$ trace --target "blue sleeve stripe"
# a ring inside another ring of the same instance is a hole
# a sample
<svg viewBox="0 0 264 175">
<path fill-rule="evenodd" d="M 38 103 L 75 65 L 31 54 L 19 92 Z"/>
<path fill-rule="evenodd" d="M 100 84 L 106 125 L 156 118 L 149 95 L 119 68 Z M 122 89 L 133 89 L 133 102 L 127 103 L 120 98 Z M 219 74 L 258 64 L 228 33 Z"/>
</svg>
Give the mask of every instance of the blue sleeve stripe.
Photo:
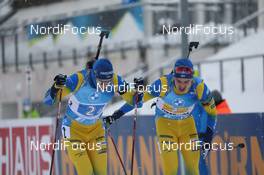
<svg viewBox="0 0 264 175">
<path fill-rule="evenodd" d="M 124 85 L 125 81 L 119 76 L 118 77 L 118 86 L 123 85 Z"/>
<path fill-rule="evenodd" d="M 126 91 L 130 88 L 129 84 L 127 84 L 125 80 L 121 79 L 123 78 L 118 75 L 116 75 L 117 79 L 117 81 L 115 77 L 114 79 L 114 84 L 115 86 L 117 82 L 117 88 L 118 86 L 117 90 L 118 88 L 118 92 L 128 92 Z"/>
<path fill-rule="evenodd" d="M 66 85 L 67 88 L 70 89 L 71 92 L 73 92 L 77 86 L 78 82 L 78 75 L 76 74 L 75 74 L 71 75 L 71 76 L 67 78 Z"/>
<path fill-rule="evenodd" d="M 44 99 L 43 98 L 43 103 L 47 105 L 53 105 L 55 101 L 56 100 L 52 98 L 50 94 L 50 88 L 46 93 Z"/>
<path fill-rule="evenodd" d="M 202 101 L 207 101 L 209 97 L 209 93 L 210 95 L 209 90 L 205 84 L 204 85 L 204 90 L 202 96 Z"/>
<path fill-rule="evenodd" d="M 216 125 L 216 117 L 214 116 L 208 115 L 207 124 L 210 128 L 214 130 Z"/>
<path fill-rule="evenodd" d="M 161 88 L 161 80 L 160 79 L 156 80 L 150 87 L 149 90 L 151 95 L 155 97 L 159 97 Z"/>
<path fill-rule="evenodd" d="M 126 113 L 134 109 L 135 108 L 127 103 L 126 103 L 119 109 L 123 112 Z"/>
</svg>

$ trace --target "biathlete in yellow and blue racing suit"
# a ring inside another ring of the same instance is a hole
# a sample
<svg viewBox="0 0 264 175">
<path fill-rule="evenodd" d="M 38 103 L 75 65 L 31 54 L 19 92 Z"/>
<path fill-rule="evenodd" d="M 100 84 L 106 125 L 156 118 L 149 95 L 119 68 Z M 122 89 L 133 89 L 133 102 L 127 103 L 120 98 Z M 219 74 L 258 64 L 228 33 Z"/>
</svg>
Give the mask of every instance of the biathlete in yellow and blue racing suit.
<svg viewBox="0 0 264 175">
<path fill-rule="evenodd" d="M 214 102 L 209 89 L 201 78 L 193 77 L 193 63 L 188 59 L 183 58 L 176 61 L 173 73 L 162 77 L 154 82 L 149 89 L 144 95 L 143 101 L 146 101 L 155 97 L 157 97 L 155 117 L 156 115 L 156 129 L 164 172 L 165 175 L 176 175 L 178 172 L 178 158 L 177 151 L 171 149 L 168 145 L 175 143 L 177 146 L 176 150 L 179 150 L 183 156 L 185 165 L 185 173 L 189 175 L 199 175 L 199 169 L 200 149 L 199 145 L 196 144 L 199 138 L 195 122 L 195 117 L 200 116 L 200 107 L 202 106 L 208 115 L 208 128 L 214 128 L 216 119 L 216 111 Z M 187 144 L 191 144 L 188 148 Z"/>
<path fill-rule="evenodd" d="M 212 139 L 216 121 L 216 111 L 214 101 L 208 88 L 202 79 L 193 76 L 193 63 L 188 59 L 183 58 L 178 60 L 175 64 L 173 73 L 161 77 L 149 86 L 146 92 L 144 92 L 143 101 L 145 102 L 153 98 L 157 97 L 155 114 L 156 132 L 158 139 L 161 157 L 164 173 L 166 175 L 177 175 L 178 171 L 178 159 L 177 150 L 180 150 L 183 156 L 185 165 L 185 173 L 188 175 L 199 175 L 199 166 L 200 152 L 201 146 L 199 141 L 197 145 L 198 137 L 198 132 L 196 125 L 201 128 L 202 121 L 205 128 L 205 137 L 202 141 L 210 143 Z M 118 110 L 111 116 L 109 116 L 112 120 L 120 118 L 120 113 L 129 111 L 130 105 L 126 104 L 120 108 L 121 112 Z M 200 112 L 205 111 L 207 119 L 203 120 L 195 121 L 195 119 L 205 115 Z M 171 149 L 173 144 L 176 149 Z M 192 145 L 190 149 L 187 144 Z"/>
<path fill-rule="evenodd" d="M 134 106 L 135 92 L 129 88 L 124 80 L 113 72 L 113 68 L 111 62 L 107 59 L 98 59 L 94 64 L 91 70 L 84 69 L 79 72 L 75 73 L 68 77 L 60 74 L 55 77 L 55 82 L 51 88 L 47 92 L 44 99 L 45 104 L 52 105 L 60 98 L 60 91 L 63 98 L 70 94 L 71 94 L 69 99 L 65 115 L 62 122 L 62 134 L 68 145 L 66 146 L 68 154 L 76 169 L 79 175 L 107 175 L 107 151 L 105 134 L 105 130 L 101 119 L 104 108 L 112 99 L 115 94 L 115 92 L 120 94 L 130 107 Z"/>
</svg>

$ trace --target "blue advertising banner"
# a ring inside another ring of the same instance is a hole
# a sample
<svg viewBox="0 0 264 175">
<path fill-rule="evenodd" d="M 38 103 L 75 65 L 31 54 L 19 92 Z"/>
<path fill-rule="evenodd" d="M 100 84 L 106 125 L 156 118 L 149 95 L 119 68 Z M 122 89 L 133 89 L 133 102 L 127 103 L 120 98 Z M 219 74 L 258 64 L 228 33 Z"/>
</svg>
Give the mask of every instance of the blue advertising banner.
<svg viewBox="0 0 264 175">
<path fill-rule="evenodd" d="M 217 128 L 217 132 L 214 138 L 213 142 L 222 143 L 227 143 L 232 142 L 236 145 L 242 143 L 246 146 L 241 149 L 238 148 L 231 151 L 211 151 L 208 161 L 210 166 L 211 174 L 216 175 L 216 174 L 223 175 L 257 175 L 264 174 L 264 122 L 263 113 L 261 114 L 236 114 L 225 116 L 219 116 Z"/>
<path fill-rule="evenodd" d="M 225 143 L 233 143 L 234 149 L 230 151 L 225 150 L 211 151 L 207 159 L 210 169 L 210 175 L 257 175 L 264 174 L 264 121 L 263 114 L 231 114 L 233 115 L 219 116 L 218 119 L 217 130 L 213 142 L 221 145 L 225 145 Z M 137 133 L 134 170 L 135 174 L 147 175 L 162 174 L 162 168 L 156 140 L 155 129 L 155 122 L 153 116 L 139 116 L 137 122 L 137 128 L 136 133 Z M 111 131 L 114 136 L 121 155 L 128 171 L 130 171 L 131 148 L 132 142 L 132 135 L 131 137 L 133 121 L 131 117 L 125 117 L 116 123 L 111 127 Z M 123 174 L 121 167 L 109 141 L 111 156 L 109 156 L 109 174 Z M 235 148 L 238 144 L 244 143 L 245 147 L 243 148 Z"/>
<path fill-rule="evenodd" d="M 264 175 L 264 120 L 263 113 L 252 113 L 250 114 L 235 114 L 222 116 L 218 116 L 218 120 L 216 132 L 213 140 L 213 144 L 217 144 L 217 149 L 210 151 L 207 161 L 211 175 Z M 0 120 L 0 174 L 6 175 L 13 174 L 48 174 L 52 152 L 52 143 L 54 138 L 55 118 L 42 118 L 38 119 Z M 137 120 L 134 167 L 134 175 L 161 175 L 163 174 L 159 150 L 157 144 L 155 124 L 154 116 L 138 116 Z M 126 170 L 130 174 L 131 168 L 132 138 L 133 116 L 127 116 L 122 118 L 113 124 L 110 129 L 111 135 L 114 137 L 115 143 L 124 163 Z M 61 147 L 56 153 L 55 169 L 54 174 L 59 175 L 72 175 L 76 174 L 73 165 L 66 152 Z M 108 138 L 108 175 L 122 175 L 124 174 L 110 138 Z M 181 163 L 178 174 L 183 175 L 184 166 Z M 227 150 L 226 148 L 229 143 L 233 144 L 233 149 Z M 168 162 L 169 166 L 175 164 L 175 162 Z M 61 133 L 60 126 L 57 131 Z M 244 145 L 244 147 L 238 147 L 238 145 Z"/>
</svg>

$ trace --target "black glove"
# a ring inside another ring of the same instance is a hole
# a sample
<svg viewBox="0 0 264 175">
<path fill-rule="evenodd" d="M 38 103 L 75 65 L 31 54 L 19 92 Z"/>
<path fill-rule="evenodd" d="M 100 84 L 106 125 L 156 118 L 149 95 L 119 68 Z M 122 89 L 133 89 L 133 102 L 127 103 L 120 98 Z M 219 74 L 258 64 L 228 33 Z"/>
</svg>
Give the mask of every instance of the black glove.
<svg viewBox="0 0 264 175">
<path fill-rule="evenodd" d="M 95 61 L 94 59 L 91 60 L 86 63 L 86 69 L 88 70 L 93 68 L 93 63 L 94 65 Z"/>
<path fill-rule="evenodd" d="M 142 92 L 142 88 L 144 87 L 144 80 L 141 76 L 140 78 L 134 78 L 134 82 L 136 90 L 140 92 L 141 90 Z"/>
<path fill-rule="evenodd" d="M 213 137 L 214 133 L 212 129 L 209 127 L 207 127 L 207 129 L 205 133 L 203 133 L 199 134 L 199 135 L 200 141 L 201 139 L 204 143 L 208 143 L 211 144 Z"/>
<path fill-rule="evenodd" d="M 135 105 L 139 108 L 141 108 L 143 105 L 143 101 L 142 103 L 143 98 L 144 86 L 144 81 L 142 77 L 138 78 L 134 78 L 134 82 L 136 91 L 136 93 L 133 97 L 133 106 L 135 106 Z"/>
<path fill-rule="evenodd" d="M 50 94 L 53 99 L 54 99 L 58 91 L 64 87 L 66 83 L 67 76 L 62 74 L 58 74 L 60 75 L 56 75 L 54 79 L 55 83 L 53 85 L 50 90 Z"/>
<path fill-rule="evenodd" d="M 106 129 L 108 129 L 112 123 L 113 123 L 125 114 L 123 111 L 119 110 L 115 111 L 111 116 L 106 116 L 108 117 L 103 118 L 103 121 L 105 125 Z"/>
<path fill-rule="evenodd" d="M 199 139 L 204 142 L 204 146 L 203 144 L 202 149 L 203 158 L 205 159 L 208 154 L 210 150 L 210 146 L 213 139 L 214 132 L 213 131 L 210 127 L 207 127 L 207 129 L 205 133 L 200 133 L 199 135 Z"/>
<path fill-rule="evenodd" d="M 208 126 L 205 133 L 200 133 L 199 135 L 199 139 L 204 142 L 204 145 L 202 146 L 202 150 L 204 153 L 204 158 L 205 158 L 210 150 L 210 147 L 212 146 L 210 146 L 213 139 L 214 133 L 214 131 L 209 127 Z"/>
<path fill-rule="evenodd" d="M 62 74 L 58 74 L 60 75 L 56 75 L 54 79 L 55 83 L 54 85 L 56 86 L 53 86 L 57 89 L 59 89 L 63 88 L 64 85 L 65 87 L 67 76 Z"/>
</svg>

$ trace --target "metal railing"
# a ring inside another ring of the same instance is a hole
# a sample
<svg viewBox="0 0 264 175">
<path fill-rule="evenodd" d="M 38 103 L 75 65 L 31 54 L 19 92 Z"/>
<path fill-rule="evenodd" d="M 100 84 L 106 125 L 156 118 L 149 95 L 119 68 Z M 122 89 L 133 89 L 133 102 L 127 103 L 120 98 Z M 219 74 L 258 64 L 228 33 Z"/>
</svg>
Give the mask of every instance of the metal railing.
<svg viewBox="0 0 264 175">
<path fill-rule="evenodd" d="M 29 56 L 26 56 L 25 60 L 30 60 L 25 63 L 29 63 L 32 68 L 34 63 L 45 63 L 45 60 L 47 60 L 47 62 L 53 62 L 59 60 L 56 58 L 57 52 L 61 52 L 63 56 L 62 61 L 67 60 L 72 58 L 73 56 L 74 58 L 85 57 L 86 51 L 81 51 L 81 54 L 79 54 L 81 50 L 77 50 L 77 48 L 70 48 L 65 51 L 56 50 L 51 52 L 45 51 L 42 53 L 38 53 L 38 55 L 29 53 Z M 1 37 L 1 45 L 2 54 L 1 52 L 2 62 L 2 67 L 4 71 L 5 69 L 5 64 L 8 68 L 9 65 L 5 61 L 11 58 L 7 58 L 5 48 L 6 43 L 5 40 L 13 40 L 14 42 L 14 51 L 15 55 L 14 56 L 15 60 L 14 64 L 17 68 L 19 63 L 20 64 L 25 64 L 19 60 L 23 59 L 20 54 L 19 46 L 18 46 L 21 39 L 19 39 L 17 26 L 11 30 L 9 28 L 8 31 L 12 33 L 9 36 L 11 35 L 11 38 L 4 38 L 7 36 L 3 35 Z M 109 10 L 111 11 L 123 8 L 129 8 L 137 6 L 150 6 L 154 4 L 149 2 L 147 3 L 137 3 L 126 5 L 114 5 L 105 7 L 101 9 L 98 9 L 94 11 L 82 11 L 82 14 L 92 13 Z M 234 24 L 237 28 L 243 26 L 252 20 L 259 16 L 264 14 L 264 9 L 261 10 L 256 12 L 255 12 Z M 201 48 L 213 44 L 217 41 L 217 37 L 222 38 L 223 37 L 214 36 L 213 38 L 209 38 L 201 47 Z M 109 49 L 107 48 L 105 53 L 121 52 L 123 53 L 127 51 L 129 49 L 125 48 L 113 49 Z M 163 43 L 164 49 L 171 48 L 169 47 L 175 46 L 175 43 L 171 44 L 166 41 Z M 47 55 L 47 59 L 45 59 L 36 60 L 36 57 L 40 58 L 44 57 L 45 53 Z M 175 59 L 170 59 L 172 62 L 166 60 L 167 64 L 171 64 Z M 145 47 L 149 48 L 151 44 L 147 43 Z M 23 28 L 26 23 L 22 24 L 24 25 L 21 24 L 20 28 Z M 72 52 L 67 52 L 69 51 L 67 50 L 72 50 Z M 76 50 L 78 54 L 74 54 Z M 49 55 L 53 55 L 51 59 Z M 163 64 L 159 66 L 167 66 Z M 146 40 L 143 37 L 142 41 Z M 69 14 L 72 15 L 76 15 L 75 13 L 73 14 Z M 13 45 L 12 43 L 8 43 L 8 45 L 11 44 Z M 161 69 L 161 67 L 160 67 L 156 69 Z M 173 1 L 175 4 L 176 2 L 177 1 Z M 56 17 L 52 20 L 57 19 Z M 62 17 L 67 17 L 67 15 Z M 134 45 L 132 49 L 136 48 L 134 47 Z M 170 3 L 172 3 L 172 2 L 171 0 Z M 40 20 L 43 21 L 44 19 Z M 29 23 L 29 21 L 26 22 Z"/>
<path fill-rule="evenodd" d="M 220 87 L 218 89 L 222 92 L 226 91 L 225 90 L 225 78 L 224 73 L 225 63 L 234 62 L 235 60 L 240 67 L 240 73 L 238 76 L 242 77 L 241 78 L 239 82 L 240 82 L 241 87 L 241 91 L 244 92 L 246 91 L 246 82 L 245 75 L 246 77 L 245 69 L 246 65 L 245 63 L 246 61 L 256 59 L 254 60 L 261 59 L 262 61 L 262 80 L 263 92 L 264 90 L 264 53 L 262 54 L 237 57 L 226 58 L 211 60 L 202 61 L 198 62 L 194 62 L 194 66 L 196 67 L 198 71 L 200 76 L 203 77 L 205 71 L 204 71 L 200 68 L 205 65 L 212 64 L 218 64 L 219 70 L 219 72 L 213 72 L 219 75 L 219 77 L 215 79 L 219 80 Z M 170 68 L 172 70 L 173 67 L 170 65 L 166 65 L 166 66 L 159 70 L 161 76 L 163 75 L 164 71 L 165 70 Z M 143 74 L 144 79 L 145 78 L 152 73 L 150 72 L 146 72 L 148 73 Z M 255 65 L 255 67 L 259 66 L 261 65 Z M 261 86 L 261 82 L 260 84 L 256 84 Z M 261 76 L 261 73 L 260 75 L 257 76 Z M 153 69 L 152 69 L 153 71 L 155 70 Z M 256 76 L 258 75 L 253 75 Z"/>
<path fill-rule="evenodd" d="M 255 12 L 240 20 L 233 24 L 235 28 L 239 28 L 244 26 L 249 22 L 254 19 L 260 16 L 264 15 L 264 8 Z M 160 71 L 158 72 L 163 72 L 163 69 L 170 67 L 170 65 L 174 63 L 177 60 L 174 58 L 170 58 L 161 64 L 143 73 L 143 77 L 147 77 L 155 72 Z M 213 43 L 217 40 L 217 34 L 215 37 L 208 40 L 203 43 L 199 46 L 199 49 L 204 48 Z M 246 56 L 243 58 L 233 58 L 229 60 L 240 59 L 241 59 L 241 65 L 244 65 L 243 60 L 247 58 L 252 58 L 256 56 Z M 222 65 L 223 60 L 216 60 L 221 63 L 219 64 Z M 247 36 L 247 32 L 245 31 L 243 36 Z M 201 63 L 197 63 L 199 68 L 202 63 L 201 61 Z M 223 91 L 223 85 L 221 85 L 221 91 Z M 216 62 L 214 61 L 208 61 L 208 63 L 211 62 Z M 242 89 L 244 89 L 244 84 L 242 87 Z M 244 81 L 244 77 L 243 76 L 242 80 Z M 206 62 L 205 60 L 204 64 Z M 219 67 L 222 68 L 222 66 Z M 131 76 L 133 76 L 132 74 Z M 222 82 L 221 84 L 223 84 Z M 245 83 L 241 83 L 243 84 Z M 263 69 L 264 71 L 264 68 Z"/>
<path fill-rule="evenodd" d="M 209 64 L 218 63 L 219 67 L 219 72 L 220 88 L 219 88 L 221 92 L 224 92 L 224 82 L 225 78 L 224 73 L 224 63 L 232 62 L 233 61 L 237 61 L 240 66 L 240 73 L 241 81 L 240 79 L 241 87 L 241 91 L 244 92 L 246 91 L 245 71 L 245 67 L 246 67 L 245 61 L 249 60 L 258 59 L 262 59 L 262 73 L 263 79 L 262 77 L 263 84 L 262 82 L 263 88 L 264 91 L 264 52 L 263 54 L 253 55 L 240 57 L 226 58 L 213 60 L 209 60 L 195 63 L 195 64 L 198 68 L 198 70 L 202 76 L 203 72 L 201 70 L 201 66 L 205 64 Z M 257 65 L 256 66 L 257 68 Z"/>
</svg>

